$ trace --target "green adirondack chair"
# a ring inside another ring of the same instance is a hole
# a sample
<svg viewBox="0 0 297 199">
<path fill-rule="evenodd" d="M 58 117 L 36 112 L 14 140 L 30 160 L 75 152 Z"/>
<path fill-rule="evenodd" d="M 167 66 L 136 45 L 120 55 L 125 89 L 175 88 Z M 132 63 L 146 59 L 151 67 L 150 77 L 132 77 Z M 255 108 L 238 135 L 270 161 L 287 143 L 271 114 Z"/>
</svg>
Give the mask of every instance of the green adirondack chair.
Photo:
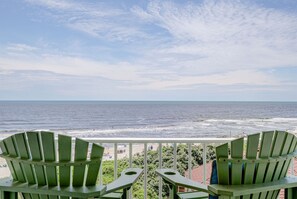
<svg viewBox="0 0 297 199">
<path fill-rule="evenodd" d="M 216 147 L 216 153 L 218 184 L 214 184 L 207 186 L 193 181 L 182 176 L 174 170 L 170 169 L 161 169 L 157 170 L 157 174 L 159 174 L 169 186 L 171 190 L 171 198 L 189 199 L 208 198 L 208 194 L 216 196 L 220 199 L 276 199 L 281 189 L 285 189 L 285 199 L 297 199 L 297 177 L 293 176 L 286 177 L 291 160 L 297 155 L 296 147 L 297 139 L 295 135 L 281 131 L 270 131 L 247 136 L 247 142 L 245 146 L 244 142 L 244 138 L 237 139 L 231 142 L 231 148 L 228 143 Z M 194 190 L 193 192 L 177 193 L 178 186 L 185 187 Z"/>
<path fill-rule="evenodd" d="M 0 156 L 6 160 L 11 173 L 12 177 L 8 178 L 0 179 L 0 198 L 5 199 L 17 199 L 18 197 L 26 199 L 51 199 L 98 198 L 127 198 L 128 191 L 142 173 L 142 169 L 130 168 L 122 172 L 120 177 L 108 185 L 96 185 L 98 175 L 104 149 L 103 147 L 94 143 L 90 143 L 84 140 L 63 135 L 58 135 L 57 145 L 55 141 L 54 133 L 50 132 L 28 132 L 13 135 L 1 141 L 0 146 L 2 152 Z"/>
</svg>

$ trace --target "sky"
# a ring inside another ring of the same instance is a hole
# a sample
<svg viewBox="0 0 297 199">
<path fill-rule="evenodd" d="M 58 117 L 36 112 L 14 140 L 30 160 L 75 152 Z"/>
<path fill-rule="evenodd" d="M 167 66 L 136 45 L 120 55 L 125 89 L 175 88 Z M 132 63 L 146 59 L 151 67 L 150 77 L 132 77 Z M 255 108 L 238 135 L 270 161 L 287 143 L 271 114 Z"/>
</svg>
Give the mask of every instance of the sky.
<svg viewBox="0 0 297 199">
<path fill-rule="evenodd" d="M 0 5 L 0 100 L 138 100 L 235 101 L 297 101 L 297 0 L 204 0 L 187 1 L 147 0 L 90 0 L 86 1 L 64 0 L 1 0 Z"/>
</svg>

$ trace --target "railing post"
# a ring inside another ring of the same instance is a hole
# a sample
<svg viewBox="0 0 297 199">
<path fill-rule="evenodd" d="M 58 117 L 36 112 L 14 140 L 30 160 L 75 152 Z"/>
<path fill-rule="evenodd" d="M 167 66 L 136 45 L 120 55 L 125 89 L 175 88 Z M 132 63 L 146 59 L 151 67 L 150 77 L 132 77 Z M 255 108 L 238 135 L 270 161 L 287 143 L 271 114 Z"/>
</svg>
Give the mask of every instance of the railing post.
<svg viewBox="0 0 297 199">
<path fill-rule="evenodd" d="M 99 175 L 99 184 L 102 185 L 103 183 L 103 176 L 102 172 L 103 162 L 102 160 L 100 164 Z M 98 143 L 101 145 L 102 145 L 102 143 Z"/>
<path fill-rule="evenodd" d="M 177 144 L 175 141 L 173 144 L 173 169 L 176 170 L 177 170 Z"/>
<path fill-rule="evenodd" d="M 129 143 L 129 167 L 132 168 L 132 155 L 133 157 L 132 148 L 132 143 Z M 132 189 L 133 188 L 129 189 L 128 193 L 129 195 L 129 199 L 133 198 L 132 197 Z"/>
<path fill-rule="evenodd" d="M 206 149 L 207 151 L 206 147 L 206 143 L 203 143 L 203 183 L 206 184 L 207 169 L 205 168 L 207 168 L 206 165 L 207 164 L 206 159 Z"/>
<path fill-rule="evenodd" d="M 132 155 L 133 157 L 132 148 L 132 143 L 129 143 L 129 166 L 131 169 L 132 165 Z"/>
<path fill-rule="evenodd" d="M 144 143 L 144 199 L 148 198 L 147 197 L 147 187 L 148 189 L 147 184 L 147 143 Z"/>
<path fill-rule="evenodd" d="M 192 179 L 192 143 L 188 143 L 188 165 L 189 175 L 189 179 Z"/>
<path fill-rule="evenodd" d="M 117 167 L 118 169 L 117 164 L 117 148 L 118 144 L 116 143 L 114 143 L 114 179 L 117 179 Z"/>
<path fill-rule="evenodd" d="M 159 169 L 163 168 L 162 167 L 162 143 L 159 143 L 158 153 L 159 159 Z M 162 199 L 162 179 L 159 175 L 158 179 L 159 177 L 159 199 Z"/>
</svg>

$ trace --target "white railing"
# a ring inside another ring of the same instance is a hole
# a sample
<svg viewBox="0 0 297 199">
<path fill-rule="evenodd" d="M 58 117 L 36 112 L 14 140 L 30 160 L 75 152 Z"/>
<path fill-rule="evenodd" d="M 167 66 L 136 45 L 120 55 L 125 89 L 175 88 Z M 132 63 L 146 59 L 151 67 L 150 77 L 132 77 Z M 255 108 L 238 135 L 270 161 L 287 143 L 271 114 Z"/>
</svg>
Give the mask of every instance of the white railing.
<svg viewBox="0 0 297 199">
<path fill-rule="evenodd" d="M 162 168 L 162 144 L 172 144 L 173 148 L 173 164 L 172 168 L 176 169 L 178 160 L 177 159 L 177 144 L 188 144 L 188 154 L 192 154 L 192 145 L 197 144 L 201 144 L 203 148 L 203 152 L 202 156 L 203 160 L 203 183 L 206 183 L 207 170 L 206 165 L 207 161 L 206 160 L 206 153 L 207 145 L 214 144 L 219 144 L 229 142 L 235 138 L 82 138 L 87 141 L 104 145 L 107 144 L 112 145 L 113 149 L 114 171 L 114 178 L 116 179 L 118 175 L 117 173 L 118 163 L 118 150 L 119 144 L 129 144 L 129 151 L 128 155 L 129 163 L 129 167 L 132 167 L 133 145 L 143 145 L 144 159 L 144 167 L 143 165 L 144 173 L 143 172 L 144 180 L 144 194 L 143 198 L 147 199 L 147 189 L 148 175 L 147 166 L 148 144 L 158 144 L 158 157 L 159 163 L 158 168 Z M 188 156 L 188 175 L 191 180 L 192 177 L 192 171 L 191 156 Z M 159 177 L 159 199 L 162 199 L 162 181 Z M 294 161 L 292 161 L 291 168 L 291 175 L 295 175 L 294 170 Z M 100 178 L 98 182 L 102 184 L 102 178 Z M 102 166 L 100 172 L 102 177 Z M 132 194 L 130 192 L 130 199 Z"/>
<path fill-rule="evenodd" d="M 162 144 L 173 144 L 173 167 L 171 168 L 177 169 L 177 145 L 181 143 L 182 144 L 188 144 L 188 154 L 192 154 L 192 144 L 201 144 L 203 147 L 203 155 L 202 153 L 203 161 L 203 182 L 206 183 L 207 170 L 206 165 L 207 161 L 206 160 L 206 149 L 208 144 L 218 144 L 227 142 L 232 140 L 234 138 L 83 138 L 88 141 L 101 144 L 112 144 L 113 149 L 114 171 L 114 178 L 117 178 L 118 174 L 117 175 L 118 161 L 118 150 L 119 144 L 129 144 L 129 153 L 128 157 L 129 161 L 129 166 L 132 167 L 133 145 L 143 145 L 144 159 L 144 167 L 143 165 L 144 173 L 143 172 L 144 180 L 144 199 L 148 198 L 147 197 L 147 187 L 148 177 L 147 164 L 148 144 L 157 144 L 158 146 L 159 168 L 162 168 Z M 189 178 L 192 179 L 192 157 L 188 155 L 188 166 Z M 159 198 L 162 199 L 162 181 L 159 177 Z M 102 183 L 102 179 L 100 179 L 100 183 Z M 102 170 L 100 170 L 100 171 L 102 175 Z"/>
</svg>

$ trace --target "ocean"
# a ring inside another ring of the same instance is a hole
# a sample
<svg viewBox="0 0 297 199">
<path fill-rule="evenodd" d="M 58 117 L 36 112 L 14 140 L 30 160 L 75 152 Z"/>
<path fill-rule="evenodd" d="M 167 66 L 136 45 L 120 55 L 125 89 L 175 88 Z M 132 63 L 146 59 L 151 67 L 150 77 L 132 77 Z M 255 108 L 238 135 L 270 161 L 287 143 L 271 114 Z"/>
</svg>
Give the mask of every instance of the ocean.
<svg viewBox="0 0 297 199">
<path fill-rule="evenodd" d="M 138 101 L 0 101 L 0 137 L 4 137 L 10 134 L 31 130 L 50 130 L 55 132 L 69 134 L 81 137 L 147 137 L 151 138 L 158 137 L 170 138 L 213 137 L 233 137 L 269 130 L 286 130 L 290 132 L 297 133 L 297 102 L 192 102 Z"/>
</svg>

